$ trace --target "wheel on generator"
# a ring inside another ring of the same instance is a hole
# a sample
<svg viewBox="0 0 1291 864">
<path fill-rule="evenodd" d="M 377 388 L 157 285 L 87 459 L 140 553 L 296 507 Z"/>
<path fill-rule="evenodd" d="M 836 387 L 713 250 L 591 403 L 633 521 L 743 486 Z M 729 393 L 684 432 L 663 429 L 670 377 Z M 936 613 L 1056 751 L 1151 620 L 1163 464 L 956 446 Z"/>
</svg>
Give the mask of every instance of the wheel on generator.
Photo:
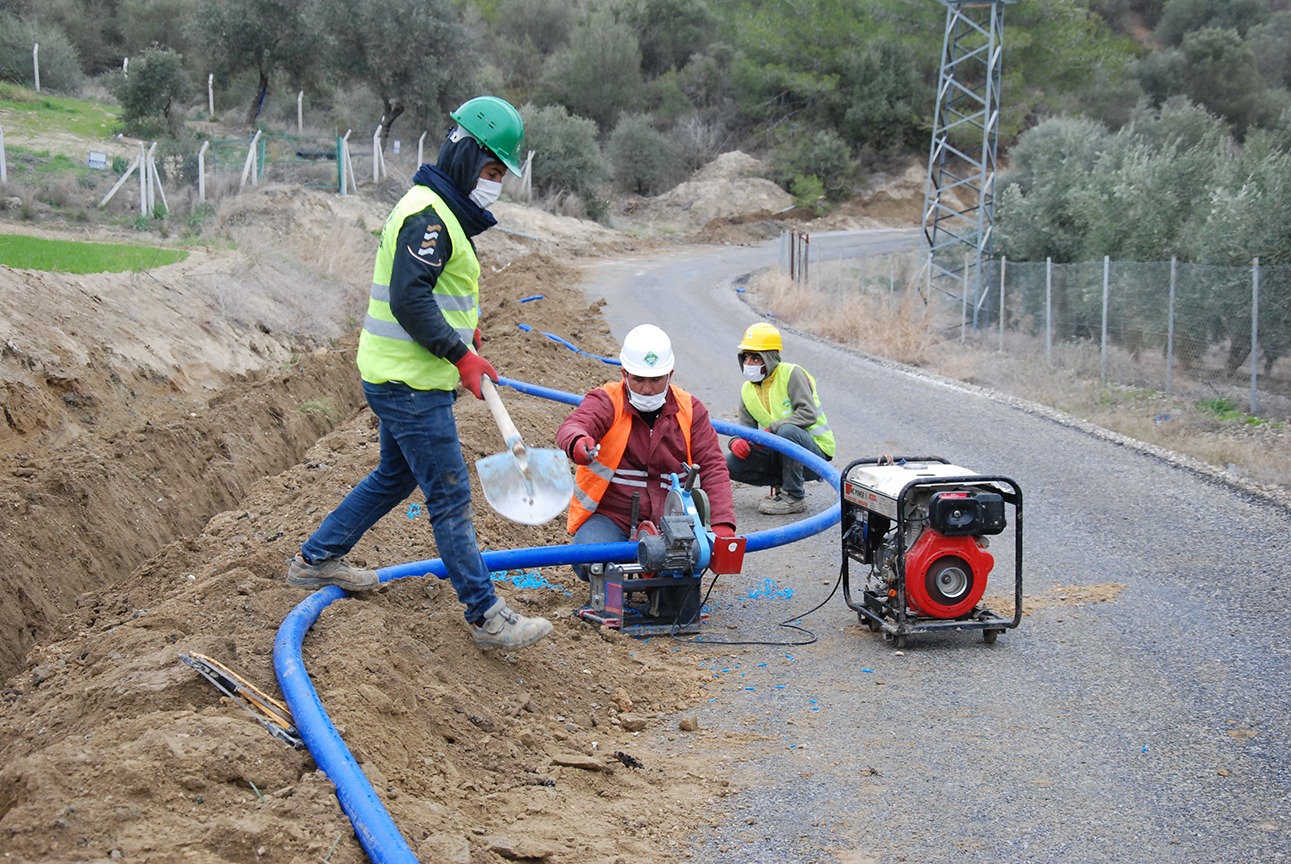
<svg viewBox="0 0 1291 864">
<path fill-rule="evenodd" d="M 859 623 L 863 624 L 871 633 L 875 633 L 881 630 L 881 625 L 865 613 L 858 611 L 857 614 Z"/>
<path fill-rule="evenodd" d="M 989 645 L 993 645 L 995 643 L 998 636 L 1003 631 L 998 629 L 986 629 L 982 631 L 984 642 Z"/>
</svg>

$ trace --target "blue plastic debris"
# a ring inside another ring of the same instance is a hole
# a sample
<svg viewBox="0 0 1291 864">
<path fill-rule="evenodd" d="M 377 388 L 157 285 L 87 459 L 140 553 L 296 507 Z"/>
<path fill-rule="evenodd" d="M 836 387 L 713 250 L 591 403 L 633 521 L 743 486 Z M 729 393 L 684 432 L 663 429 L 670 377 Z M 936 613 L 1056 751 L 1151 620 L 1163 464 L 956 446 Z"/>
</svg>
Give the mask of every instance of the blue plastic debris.
<svg viewBox="0 0 1291 864">
<path fill-rule="evenodd" d="M 415 519 L 422 513 L 422 505 L 415 503 L 409 505 L 407 513 L 407 518 L 411 519 Z"/>
<path fill-rule="evenodd" d="M 779 588 L 773 579 L 765 578 L 755 587 L 749 590 L 747 596 L 751 599 L 758 599 L 762 598 L 773 599 L 791 599 L 793 595 L 793 590 L 789 588 Z"/>
<path fill-rule="evenodd" d="M 505 581 L 513 584 L 520 588 L 544 588 L 560 592 L 566 596 L 572 596 L 569 591 L 559 585 L 551 583 L 536 570 L 525 571 L 515 571 L 514 576 L 511 571 L 498 571 L 490 574 L 493 581 Z"/>
<path fill-rule="evenodd" d="M 544 295 L 540 294 L 532 295 L 520 299 L 518 302 L 525 303 L 537 300 L 544 299 Z"/>
</svg>

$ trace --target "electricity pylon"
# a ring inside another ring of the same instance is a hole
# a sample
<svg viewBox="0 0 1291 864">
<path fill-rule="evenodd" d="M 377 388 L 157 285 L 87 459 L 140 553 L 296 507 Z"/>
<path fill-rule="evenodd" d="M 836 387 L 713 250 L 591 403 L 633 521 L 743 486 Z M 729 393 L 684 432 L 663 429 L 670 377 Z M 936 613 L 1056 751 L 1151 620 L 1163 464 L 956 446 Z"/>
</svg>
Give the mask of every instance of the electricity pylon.
<svg viewBox="0 0 1291 864">
<path fill-rule="evenodd" d="M 942 0 L 947 11 L 922 225 L 929 247 L 929 282 L 952 296 L 960 296 L 967 286 L 975 314 L 984 298 L 983 264 L 990 256 L 994 219 L 994 188 L 997 168 L 1003 16 L 1004 8 L 1016 0 Z"/>
</svg>

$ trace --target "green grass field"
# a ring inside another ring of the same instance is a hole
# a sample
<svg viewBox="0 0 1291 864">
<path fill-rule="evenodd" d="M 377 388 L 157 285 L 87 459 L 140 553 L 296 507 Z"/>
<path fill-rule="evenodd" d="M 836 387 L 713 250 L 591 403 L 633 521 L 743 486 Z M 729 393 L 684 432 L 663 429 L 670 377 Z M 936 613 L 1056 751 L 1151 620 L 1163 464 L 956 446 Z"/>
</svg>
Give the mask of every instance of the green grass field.
<svg viewBox="0 0 1291 864">
<path fill-rule="evenodd" d="M 19 235 L 0 234 L 0 264 L 13 268 L 82 274 L 147 270 L 184 260 L 188 255 L 187 251 L 144 246 L 42 239 Z"/>
<path fill-rule="evenodd" d="M 115 133 L 120 110 L 116 107 L 85 100 L 39 93 L 8 83 L 0 83 L 0 125 L 9 130 L 22 129 L 31 133 L 63 133 L 85 138 L 89 141 L 111 139 Z"/>
</svg>

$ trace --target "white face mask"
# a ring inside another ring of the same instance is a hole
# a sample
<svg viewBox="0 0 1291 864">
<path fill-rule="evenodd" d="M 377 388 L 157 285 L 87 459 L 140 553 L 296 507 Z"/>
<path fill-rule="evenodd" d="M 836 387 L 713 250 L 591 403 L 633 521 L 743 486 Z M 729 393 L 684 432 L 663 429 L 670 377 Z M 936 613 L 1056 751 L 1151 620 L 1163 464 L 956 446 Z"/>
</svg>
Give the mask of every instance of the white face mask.
<svg viewBox="0 0 1291 864">
<path fill-rule="evenodd" d="M 744 377 L 751 382 L 756 383 L 762 381 L 765 377 L 765 367 L 760 364 L 743 364 L 743 371 Z"/>
<path fill-rule="evenodd" d="M 502 182 L 492 181 L 482 177 L 477 180 L 477 185 L 470 195 L 470 199 L 482 209 L 486 209 L 498 199 L 502 190 Z"/>
<path fill-rule="evenodd" d="M 662 408 L 666 400 L 667 390 L 655 395 L 644 395 L 638 394 L 629 387 L 627 389 L 630 404 L 639 411 L 646 412 L 656 411 Z"/>
</svg>

